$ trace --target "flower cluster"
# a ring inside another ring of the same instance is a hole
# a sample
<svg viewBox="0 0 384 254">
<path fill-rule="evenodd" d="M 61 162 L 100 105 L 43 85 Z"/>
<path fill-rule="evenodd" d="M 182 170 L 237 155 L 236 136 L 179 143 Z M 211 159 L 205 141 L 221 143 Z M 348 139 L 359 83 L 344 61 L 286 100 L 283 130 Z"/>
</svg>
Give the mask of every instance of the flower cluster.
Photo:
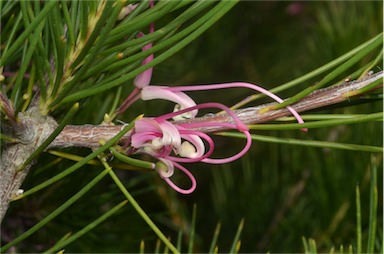
<svg viewBox="0 0 384 254">
<path fill-rule="evenodd" d="M 144 153 L 150 155 L 159 160 L 155 168 L 159 174 L 172 188 L 181 193 L 186 194 L 192 193 L 196 187 L 196 181 L 193 175 L 184 167 L 179 163 L 187 163 L 200 162 L 216 164 L 226 163 L 237 159 L 244 155 L 251 146 L 252 140 L 248 129 L 228 107 L 218 103 L 205 103 L 153 118 L 143 118 L 136 121 L 134 130 L 131 136 L 131 147 L 134 148 L 134 153 Z M 214 150 L 214 142 L 210 136 L 202 132 L 191 129 L 207 125 L 218 125 L 243 131 L 247 138 L 247 142 L 244 148 L 237 154 L 228 158 L 220 159 L 210 158 Z M 194 123 L 174 124 L 167 120 L 202 108 L 217 108 L 225 111 L 233 117 L 235 124 L 221 123 Z M 182 171 L 188 176 L 192 183 L 190 189 L 183 189 L 174 184 L 170 179 L 174 172 L 175 167 Z"/>
<path fill-rule="evenodd" d="M 215 164 L 227 163 L 236 160 L 245 154 L 250 148 L 252 141 L 248 128 L 238 117 L 235 113 L 226 106 L 222 104 L 213 102 L 200 104 L 197 105 L 193 99 L 183 92 L 192 91 L 197 91 L 241 87 L 250 89 L 260 92 L 280 103 L 284 101 L 276 95 L 259 86 L 253 84 L 241 82 L 218 84 L 172 87 L 150 85 L 153 68 L 149 69 L 138 75 L 134 81 L 135 88 L 118 109 L 116 113 L 122 113 L 137 100 L 141 99 L 145 101 L 156 99 L 161 99 L 170 101 L 176 104 L 173 112 L 160 116 L 152 118 L 143 118 L 136 121 L 135 126 L 130 138 L 130 154 L 135 153 L 143 153 L 154 157 L 157 161 L 155 168 L 159 175 L 174 189 L 183 194 L 188 194 L 193 192 L 196 188 L 196 181 L 193 175 L 183 166 L 179 163 L 190 163 L 199 162 Z M 206 126 L 223 126 L 234 129 L 244 133 L 247 139 L 246 144 L 242 150 L 231 157 L 219 159 L 211 158 L 215 146 L 211 137 L 205 133 L 196 130 L 197 128 Z M 222 110 L 232 117 L 234 124 L 230 123 L 214 122 L 184 123 L 174 124 L 170 119 L 176 120 L 193 118 L 198 114 L 198 110 L 203 108 L 213 108 Z M 170 180 L 176 168 L 185 173 L 191 181 L 191 187 L 187 189 L 182 189 Z M 286 107 L 295 117 L 299 123 L 303 123 L 303 121 L 298 113 L 292 107 Z M 153 53 L 142 62 L 143 65 L 149 63 L 154 58 Z M 150 49 L 153 44 L 148 44 L 141 49 L 144 51 Z M 152 23 L 150 29 L 150 33 L 154 32 L 154 27 Z M 141 32 L 138 37 L 145 36 Z M 151 0 L 151 8 L 154 4 Z"/>
</svg>

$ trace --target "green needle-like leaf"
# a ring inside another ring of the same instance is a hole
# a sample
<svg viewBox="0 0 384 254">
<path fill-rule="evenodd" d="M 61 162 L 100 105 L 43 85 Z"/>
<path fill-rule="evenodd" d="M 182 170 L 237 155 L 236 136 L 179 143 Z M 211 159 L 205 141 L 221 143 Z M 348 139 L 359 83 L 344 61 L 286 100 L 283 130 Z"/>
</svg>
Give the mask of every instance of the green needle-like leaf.
<svg viewBox="0 0 384 254">
<path fill-rule="evenodd" d="M 295 123 L 291 124 L 263 124 L 249 125 L 249 128 L 253 130 L 290 130 L 306 128 L 320 128 L 334 126 L 344 125 L 351 124 L 362 123 L 370 121 L 381 121 L 383 118 L 383 112 L 374 113 L 358 116 L 346 118 L 327 120 L 323 120 L 312 122 L 306 122 L 302 124 Z"/>
<path fill-rule="evenodd" d="M 22 44 L 24 43 L 27 38 L 36 28 L 47 16 L 51 10 L 58 2 L 54 0 L 48 2 L 47 3 L 41 11 L 31 23 L 23 32 L 23 33 L 19 35 L 17 39 L 7 51 L 3 53 L 3 54 L 0 60 L 0 67 L 4 65 L 7 61 L 10 56 L 15 53 L 16 50 L 20 49 Z"/>
<path fill-rule="evenodd" d="M 233 240 L 231 249 L 230 249 L 229 253 L 238 253 L 239 249 L 239 245 L 238 244 L 240 240 L 240 236 L 244 226 L 244 219 L 242 219 L 239 224 L 236 234 Z"/>
<path fill-rule="evenodd" d="M 125 83 L 147 69 L 156 65 L 167 59 L 174 54 L 179 51 L 187 45 L 194 40 L 204 32 L 235 5 L 238 1 L 222 1 L 200 19 L 199 20 L 206 21 L 202 24 L 198 23 L 194 23 L 193 28 L 197 29 L 195 30 L 184 39 L 169 49 L 165 52 L 158 56 L 152 61 L 121 77 L 109 82 L 78 92 L 72 94 L 63 99 L 61 103 L 67 103 L 74 100 L 79 100 L 86 97 L 100 93 L 117 86 Z M 152 48 L 136 55 L 135 58 L 139 56 L 144 57 L 154 52 L 157 49 L 156 46 Z M 133 56 L 131 60 L 133 62 Z M 139 55 L 143 54 L 144 56 Z M 55 104 L 51 105 L 54 106 Z"/>
<path fill-rule="evenodd" d="M 105 169 L 91 181 L 78 192 L 69 199 L 59 207 L 44 218 L 31 228 L 15 239 L 1 248 L 0 249 L 2 252 L 7 250 L 11 247 L 19 243 L 40 229 L 49 222 L 69 207 L 80 198 L 83 196 L 94 186 L 104 177 L 108 174 L 109 169 Z"/>
<path fill-rule="evenodd" d="M 283 102 L 269 107 L 262 110 L 263 112 L 267 112 L 269 110 L 274 110 L 282 108 L 292 104 L 303 98 L 312 92 L 326 85 L 326 84 L 334 79 L 342 73 L 351 67 L 359 61 L 369 53 L 383 43 L 382 36 L 383 35 L 381 32 L 380 37 L 378 36 L 369 44 L 358 52 L 344 63 L 336 68 L 335 70 L 330 73 L 315 85 L 312 86 L 300 92 Z"/>
<path fill-rule="evenodd" d="M 324 148 L 335 149 L 340 149 L 356 151 L 379 153 L 384 151 L 383 147 L 370 146 L 342 143 L 337 143 L 324 141 L 306 140 L 297 139 L 289 138 L 282 138 L 252 134 L 251 135 L 252 139 L 256 141 L 269 142 L 274 143 L 294 145 L 299 145 L 304 146 Z M 224 132 L 217 135 L 230 137 L 245 138 L 245 136 L 241 133 Z"/>
<path fill-rule="evenodd" d="M 322 66 L 314 70 L 295 79 L 276 87 L 269 90 L 270 92 L 275 93 L 281 92 L 291 88 L 297 85 L 303 84 L 307 81 L 328 71 L 331 69 L 335 68 L 355 55 L 360 52 L 365 48 L 375 42 L 381 42 L 383 34 L 381 33 L 368 41 L 360 45 L 341 56 Z M 242 101 L 242 102 L 235 105 L 236 109 L 237 108 L 241 107 L 250 102 L 265 97 L 263 93 L 250 96 L 247 100 Z"/>
<path fill-rule="evenodd" d="M 217 245 L 217 241 L 220 233 L 221 227 L 221 223 L 218 223 L 215 229 L 212 241 L 210 246 L 208 254 L 209 253 L 214 253 L 214 251 Z"/>
<path fill-rule="evenodd" d="M 194 241 L 195 234 L 196 228 L 195 230 L 196 218 L 196 213 L 197 207 L 195 203 L 193 207 L 192 218 L 191 227 L 190 229 L 189 236 L 188 253 L 193 253 Z"/>
<path fill-rule="evenodd" d="M 21 96 L 21 92 L 20 94 L 23 79 L 28 67 L 29 67 L 30 61 L 34 53 L 35 49 L 36 46 L 40 36 L 40 33 L 44 27 L 42 23 L 37 29 L 33 35 L 31 41 L 25 54 L 22 60 L 22 63 L 19 70 L 13 89 L 11 96 L 11 100 L 17 105 L 19 100 L 19 97 Z"/>
<path fill-rule="evenodd" d="M 51 253 L 56 252 L 61 249 L 65 247 L 67 245 L 81 237 L 83 235 L 89 232 L 94 228 L 104 221 L 110 217 L 128 203 L 126 202 L 128 201 L 124 201 L 122 202 L 111 209 L 94 221 L 89 224 L 81 230 L 69 237 L 59 242 L 54 246 L 48 250 L 43 253 Z"/>
<path fill-rule="evenodd" d="M 357 223 L 356 227 L 357 237 L 356 244 L 357 242 L 357 253 L 359 253 L 360 254 L 362 250 L 362 235 L 361 216 L 361 209 L 360 192 L 359 185 L 356 185 L 356 217 Z"/>
<path fill-rule="evenodd" d="M 59 88 L 62 76 L 64 71 L 65 51 L 65 45 L 62 36 L 64 36 L 61 17 L 60 15 L 59 6 L 54 7 L 48 18 L 50 32 L 51 32 L 54 49 L 55 55 L 54 54 L 55 60 L 55 66 L 56 70 L 55 81 L 53 87 L 52 95 L 55 95 Z"/>
<path fill-rule="evenodd" d="M 375 253 L 375 238 L 376 234 L 377 214 L 378 195 L 377 184 L 377 160 L 376 156 L 372 155 L 371 160 L 371 169 L 370 190 L 370 195 L 369 216 L 369 223 L 368 238 L 367 253 Z"/>
<path fill-rule="evenodd" d="M 138 213 L 149 226 L 170 250 L 174 253 L 179 253 L 179 252 L 176 248 L 167 238 L 162 232 L 154 223 L 150 218 L 140 206 L 129 192 L 114 172 L 111 170 L 109 173 L 111 177 L 124 195 Z"/>
</svg>

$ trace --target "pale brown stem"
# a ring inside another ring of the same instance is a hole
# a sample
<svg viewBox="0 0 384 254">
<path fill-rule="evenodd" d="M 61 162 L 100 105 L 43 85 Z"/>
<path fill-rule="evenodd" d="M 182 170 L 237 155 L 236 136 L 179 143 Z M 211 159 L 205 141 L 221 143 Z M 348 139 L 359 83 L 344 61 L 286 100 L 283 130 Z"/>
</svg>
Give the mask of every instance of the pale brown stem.
<svg viewBox="0 0 384 254">
<path fill-rule="evenodd" d="M 0 221 L 2 220 L 8 208 L 9 204 L 13 197 L 19 193 L 19 189 L 29 171 L 31 165 L 27 165 L 23 168 L 24 163 L 29 157 L 45 140 L 53 132 L 57 126 L 56 122 L 52 117 L 46 116 L 42 116 L 37 108 L 31 108 L 30 110 L 18 114 L 17 122 L 12 124 L 12 132 L 20 143 L 10 145 L 2 149 L 0 164 Z"/>
<path fill-rule="evenodd" d="M 383 72 L 379 72 L 369 76 L 363 80 L 348 82 L 335 86 L 317 90 L 296 103 L 290 106 L 298 112 L 302 112 L 331 105 L 349 100 L 351 97 L 347 95 L 365 87 L 376 80 L 383 78 Z M 50 148 L 59 147 L 85 147 L 94 148 L 100 146 L 99 141 L 103 140 L 107 141 L 113 137 L 122 130 L 123 126 L 119 125 L 115 126 L 100 126 L 88 125 L 76 126 L 70 125 L 65 127 L 59 136 L 51 143 Z M 270 103 L 254 107 L 250 107 L 234 111 L 244 124 L 253 124 L 267 122 L 282 117 L 292 115 L 286 108 L 260 113 L 260 110 L 277 103 Z M 227 114 L 215 114 L 181 121 L 175 121 L 174 124 L 189 123 L 217 122 L 224 123 L 234 123 L 232 117 Z M 218 125 L 216 126 L 208 126 L 196 128 L 191 128 L 206 133 L 224 131 L 229 129 Z M 126 137 L 130 135 L 130 133 L 126 133 Z"/>
</svg>

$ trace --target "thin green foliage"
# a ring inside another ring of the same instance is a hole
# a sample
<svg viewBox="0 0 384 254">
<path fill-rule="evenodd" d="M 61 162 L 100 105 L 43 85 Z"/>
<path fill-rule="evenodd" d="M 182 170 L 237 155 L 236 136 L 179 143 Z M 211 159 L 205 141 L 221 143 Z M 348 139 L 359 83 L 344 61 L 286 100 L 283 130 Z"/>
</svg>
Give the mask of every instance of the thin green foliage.
<svg viewBox="0 0 384 254">
<path fill-rule="evenodd" d="M 236 232 L 236 234 L 233 240 L 232 246 L 229 252 L 230 253 L 239 253 L 240 245 L 240 236 L 244 226 L 244 219 L 242 219 L 239 224 L 238 228 Z"/>
<path fill-rule="evenodd" d="M 344 143 L 336 142 L 338 143 L 332 142 L 322 141 L 308 140 L 289 138 L 281 138 L 269 136 L 255 134 L 251 134 L 252 139 L 256 141 L 269 142 L 282 144 L 297 145 L 313 147 L 325 148 L 336 149 L 341 149 L 354 151 L 369 152 L 374 152 L 379 153 L 384 151 L 382 147 L 375 146 L 361 145 Z M 223 136 L 241 138 L 245 138 L 244 134 L 239 133 L 225 132 L 217 134 Z"/>
<path fill-rule="evenodd" d="M 333 71 L 324 78 L 315 86 L 310 87 L 303 91 L 295 97 L 289 101 L 285 101 L 284 104 L 280 104 L 272 108 L 275 109 L 282 108 L 297 101 L 305 96 L 314 90 L 324 86 L 328 82 L 342 73 L 342 71 L 348 68 L 361 58 L 367 55 L 367 53 L 379 46 L 382 42 L 382 34 L 380 34 L 346 53 L 334 60 L 316 69 L 293 80 L 278 86 L 274 88 L 270 89 L 271 92 L 276 93 L 292 88 L 296 86 L 304 83 L 313 78 L 317 76 L 322 75 L 328 71 L 336 67 L 338 68 Z M 243 106 L 250 102 L 254 101 L 261 98 L 266 96 L 262 94 L 255 94 L 240 102 L 236 104 L 231 108 L 238 108 Z M 343 67 L 338 67 L 339 66 L 349 59 L 356 55 L 358 56 L 353 58 L 348 64 L 344 64 Z M 360 53 L 364 50 L 365 54 Z M 372 64 L 376 62 L 375 59 Z"/>
<path fill-rule="evenodd" d="M 60 241 L 51 248 L 45 252 L 43 253 L 51 253 L 56 252 L 63 248 L 67 245 L 76 240 L 82 236 L 90 231 L 98 225 L 110 217 L 119 210 L 126 205 L 128 201 L 124 201 L 109 210 L 104 214 L 94 221 L 89 224 L 85 227 L 76 233 L 67 238 Z"/>
<path fill-rule="evenodd" d="M 355 200 L 356 204 L 356 248 L 355 253 L 378 253 L 375 250 L 375 242 L 371 239 L 375 239 L 376 230 L 377 214 L 377 205 L 378 201 L 377 194 L 377 158 L 374 154 L 371 157 L 370 169 L 371 168 L 369 199 L 370 206 L 369 207 L 369 225 L 367 243 L 367 248 L 366 252 L 362 252 L 363 247 L 362 232 L 362 214 L 361 205 L 360 188 L 357 184 L 355 190 L 356 198 Z M 303 236 L 302 240 L 305 253 L 317 253 L 317 248 L 315 239 L 307 239 Z M 354 253 L 352 245 L 349 245 L 347 253 Z M 339 253 L 344 253 L 344 246 L 340 244 Z M 334 253 L 334 249 L 333 247 L 329 253 Z"/>
<path fill-rule="evenodd" d="M 363 71 L 359 78 L 360 79 L 365 77 L 363 76 L 365 76 L 375 67 L 381 63 L 379 62 L 383 60 L 383 51 L 384 53 L 383 49 L 382 49 L 373 61 L 366 67 L 365 71 Z"/>
<path fill-rule="evenodd" d="M 58 5 L 53 9 L 48 18 L 49 29 L 52 36 L 53 48 L 55 63 L 55 69 L 56 67 L 55 76 L 55 82 L 53 85 L 53 89 L 52 94 L 55 95 L 57 91 L 62 77 L 64 72 L 65 51 L 65 41 L 63 41 L 62 35 L 64 34 L 63 30 L 63 24 L 61 19 L 60 11 Z"/>
<path fill-rule="evenodd" d="M 181 230 L 179 230 L 177 238 L 176 248 L 181 252 L 182 244 L 183 231 Z"/>
<path fill-rule="evenodd" d="M 120 68 L 125 68 L 128 64 L 144 57 L 146 57 L 152 53 L 155 53 L 173 44 L 182 39 L 206 20 L 204 19 L 193 25 L 186 28 L 174 35 L 171 33 L 181 24 L 187 21 L 212 4 L 213 3 L 209 1 L 202 4 L 197 4 L 197 3 L 189 8 L 177 17 L 169 24 L 151 34 L 146 35 L 140 38 L 132 39 L 104 51 L 102 53 L 106 55 L 113 54 L 112 57 L 108 58 L 104 61 L 94 66 L 86 73 L 86 77 L 91 76 L 99 72 L 103 72 Z M 160 39 L 162 40 L 151 49 L 138 53 L 133 56 L 128 55 L 131 55 L 145 45 Z M 130 56 L 117 62 L 115 55 L 119 53 Z M 168 38 L 167 35 L 173 35 Z"/>
<path fill-rule="evenodd" d="M 217 243 L 221 228 L 221 223 L 218 223 L 215 229 L 212 241 L 210 245 L 209 252 L 207 253 L 212 253 L 217 252 Z M 215 250 L 216 248 L 216 252 Z"/>
<path fill-rule="evenodd" d="M 304 246 L 304 250 L 306 254 L 316 254 L 317 252 L 316 241 L 313 239 L 308 239 L 308 240 L 304 237 L 302 237 L 302 241 Z"/>
<path fill-rule="evenodd" d="M 74 48 L 75 43 L 74 26 L 73 26 L 68 7 L 66 4 L 61 4 L 63 13 L 63 15 L 67 29 L 68 36 L 68 40 L 69 48 L 72 49 Z M 61 1 L 64 2 L 66 1 Z"/>
<path fill-rule="evenodd" d="M 339 119 L 325 120 L 321 120 L 314 122 L 306 122 L 302 124 L 266 124 L 250 125 L 249 128 L 253 130 L 290 130 L 306 128 L 310 129 L 313 128 L 320 128 L 343 125 L 361 123 L 369 121 L 382 121 L 383 117 L 383 112 L 379 112 L 375 113 L 357 116 L 350 116 L 346 115 Z M 331 116 L 327 119 L 332 118 Z"/>
<path fill-rule="evenodd" d="M 25 72 L 26 72 L 30 62 L 33 55 L 42 30 L 45 26 L 41 23 L 37 28 L 31 39 L 31 41 L 27 48 L 27 49 L 22 59 L 22 63 L 19 69 L 18 75 L 15 82 L 14 86 L 14 90 L 13 90 L 11 95 L 11 99 L 16 105 L 20 104 L 20 97 L 23 95 L 19 92 L 21 91 L 21 87 Z"/>
<path fill-rule="evenodd" d="M 33 64 L 31 70 L 31 74 L 30 79 L 28 83 L 28 86 L 27 93 L 23 95 L 23 98 L 25 101 L 22 107 L 21 111 L 24 112 L 28 107 L 29 106 L 33 96 L 33 88 L 35 80 L 35 75 L 36 73 L 35 69 L 35 64 Z"/>
<path fill-rule="evenodd" d="M 369 232 L 368 236 L 367 253 L 374 253 L 375 251 L 375 238 L 376 234 L 377 218 L 377 209 L 378 199 L 377 178 L 377 164 L 376 160 L 379 160 L 375 157 L 377 156 L 372 155 L 371 160 L 371 169 L 370 190 L 370 194 L 369 215 L 369 227 L 368 232 Z"/>
<path fill-rule="evenodd" d="M 5 46 L 4 51 L 4 52 L 8 51 L 9 48 L 12 43 L 13 40 L 15 36 L 16 32 L 19 28 L 22 18 L 23 17 L 22 12 L 20 12 L 15 20 L 11 19 L 10 19 L 8 24 L 6 25 L 10 24 L 8 25 L 12 24 L 12 30 L 7 34 L 9 34 L 8 39 Z M 2 31 L 7 32 L 7 30 L 6 28 Z M 9 0 L 8 2 L 10 2 Z"/>
<path fill-rule="evenodd" d="M 360 194 L 360 190 L 359 185 L 356 185 L 356 220 L 357 224 L 356 229 L 357 238 L 356 242 L 357 248 L 356 252 L 358 253 L 362 253 L 362 234 L 361 215 L 361 205 Z"/>
<path fill-rule="evenodd" d="M 145 244 L 143 240 L 140 242 L 140 248 L 139 253 L 141 254 L 145 253 Z"/>
<path fill-rule="evenodd" d="M 185 38 L 179 42 L 174 44 L 171 48 L 167 50 L 163 53 L 159 55 L 152 61 L 144 65 L 139 67 L 132 71 L 120 77 L 106 83 L 97 84 L 97 85 L 91 88 L 78 92 L 73 93 L 62 100 L 62 103 L 66 103 L 70 102 L 74 100 L 78 100 L 93 95 L 103 92 L 112 88 L 123 84 L 144 71 L 149 68 L 154 66 L 162 62 L 167 59 L 190 43 L 194 40 L 211 26 L 221 17 L 233 7 L 236 2 L 234 1 L 223 1 L 218 4 L 211 10 L 201 18 L 190 26 L 192 31 L 188 31 L 190 34 Z M 162 46 L 160 44 L 150 49 L 140 53 L 130 58 L 131 62 L 137 59 L 143 58 L 151 53 L 153 53 Z M 55 106 L 55 102 L 50 106 Z"/>
<path fill-rule="evenodd" d="M 111 177 L 114 181 L 118 187 L 127 199 L 138 213 L 148 225 L 156 234 L 163 242 L 166 246 L 168 248 L 174 253 L 179 253 L 179 252 L 176 248 L 167 238 L 163 233 L 155 224 L 150 218 L 147 214 L 140 206 L 137 202 L 125 187 L 113 170 L 112 169 L 109 173 Z"/>
<path fill-rule="evenodd" d="M 60 101 L 60 100 L 68 95 L 71 90 L 75 87 L 82 76 L 86 72 L 93 62 L 101 47 L 112 28 L 122 7 L 123 7 L 121 1 L 118 1 L 114 8 L 112 9 L 113 1 L 108 1 L 105 6 L 104 10 L 93 31 L 89 38 L 87 39 L 85 44 L 77 58 L 70 64 L 70 71 L 72 71 L 78 66 L 80 62 L 84 61 L 82 65 L 79 69 L 74 77 L 64 85 L 60 85 L 60 82 L 57 82 L 57 85 L 52 92 L 52 98 L 56 98 L 56 101 Z M 56 97 L 57 91 L 61 88 L 60 94 Z M 99 38 L 97 42 L 95 38 Z"/>
<path fill-rule="evenodd" d="M 189 237 L 188 252 L 186 253 L 193 253 L 193 249 L 195 237 L 195 233 L 196 229 L 195 227 L 196 223 L 196 214 L 197 208 L 196 204 L 194 204 L 192 213 L 192 217 L 191 228 L 189 233 Z"/>
<path fill-rule="evenodd" d="M 292 104 L 298 101 L 306 96 L 312 92 L 325 86 L 329 82 L 330 82 L 337 77 L 341 75 L 350 68 L 372 51 L 378 47 L 383 44 L 383 37 L 382 39 L 383 34 L 381 33 L 373 39 L 367 42 L 367 45 L 359 50 L 352 57 L 342 64 L 337 67 L 337 68 L 327 75 L 320 81 L 317 84 L 303 90 L 292 97 L 281 103 L 267 108 L 261 111 L 266 112 L 270 110 L 274 110 L 282 108 Z"/>
<path fill-rule="evenodd" d="M 78 192 L 75 194 L 69 199 L 59 207 L 53 211 L 47 216 L 44 218 L 31 228 L 12 241 L 0 248 L 1 251 L 5 251 L 19 243 L 40 229 L 69 207 L 88 192 L 91 188 L 95 186 L 101 179 L 107 175 L 110 170 L 111 169 L 106 169 L 99 174 L 91 181 Z"/>
<path fill-rule="evenodd" d="M 46 19 L 48 14 L 55 5 L 58 4 L 57 1 L 49 1 L 44 7 L 41 11 L 29 25 L 17 38 L 12 44 L 12 45 L 7 51 L 3 52 L 2 58 L 0 60 L 0 66 L 5 66 L 3 65 L 8 63 L 7 62 L 11 55 L 13 55 L 16 51 L 20 49 L 22 44 L 24 44 L 24 43 L 26 39 L 40 24 L 44 19 Z M 34 36 L 37 37 L 37 35 Z"/>
</svg>

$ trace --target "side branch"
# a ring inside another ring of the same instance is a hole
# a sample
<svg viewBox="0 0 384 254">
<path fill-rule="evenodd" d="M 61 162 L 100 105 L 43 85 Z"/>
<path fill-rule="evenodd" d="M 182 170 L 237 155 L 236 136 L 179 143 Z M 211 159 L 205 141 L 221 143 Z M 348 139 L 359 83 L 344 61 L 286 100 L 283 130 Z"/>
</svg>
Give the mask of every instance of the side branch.
<svg viewBox="0 0 384 254">
<path fill-rule="evenodd" d="M 362 80 L 347 82 L 339 85 L 317 90 L 296 103 L 291 105 L 297 112 L 302 112 L 335 104 L 349 100 L 357 91 L 366 87 L 373 82 L 383 78 L 383 73 L 382 71 L 368 76 Z M 121 131 L 124 126 L 120 125 L 116 126 L 98 126 L 90 125 L 74 126 L 69 125 L 63 129 L 61 133 L 51 144 L 48 148 L 61 147 L 85 147 L 94 148 L 99 146 L 99 140 L 107 141 L 114 137 L 117 133 Z M 266 122 L 292 114 L 286 108 L 260 113 L 261 110 L 277 103 L 270 103 L 254 107 L 250 107 L 234 111 L 245 124 L 253 124 Z M 207 122 L 213 122 L 234 123 L 233 119 L 228 114 L 215 114 L 186 120 L 173 122 L 176 124 Z M 211 126 L 209 127 L 201 127 L 195 129 L 203 132 L 208 133 L 228 130 L 221 126 Z M 381 88 L 383 83 L 379 84 L 374 89 Z M 125 135 L 129 136 L 130 132 Z"/>
</svg>

